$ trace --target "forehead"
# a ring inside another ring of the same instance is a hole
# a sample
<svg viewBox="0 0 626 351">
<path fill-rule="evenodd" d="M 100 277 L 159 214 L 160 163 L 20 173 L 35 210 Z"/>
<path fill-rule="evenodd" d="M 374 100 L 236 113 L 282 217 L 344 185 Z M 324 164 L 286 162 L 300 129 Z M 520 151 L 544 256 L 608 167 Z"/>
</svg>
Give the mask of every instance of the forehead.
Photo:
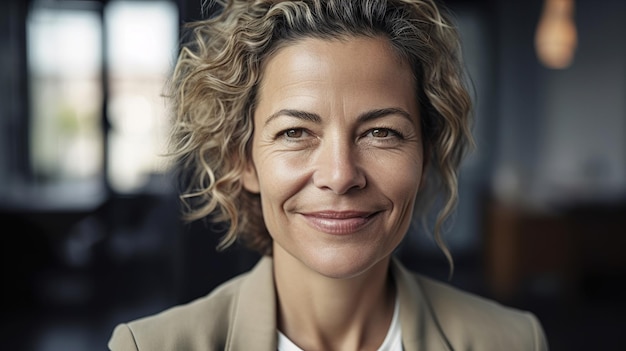
<svg viewBox="0 0 626 351">
<path fill-rule="evenodd" d="M 263 75 L 257 96 L 259 105 L 264 105 L 296 100 L 300 103 L 310 102 L 317 104 L 349 103 L 359 99 L 361 103 L 403 105 L 407 108 L 416 103 L 416 81 L 408 61 L 401 58 L 386 37 L 363 37 L 359 36 L 334 39 L 304 38 L 281 47 L 264 62 Z"/>
<path fill-rule="evenodd" d="M 381 35 L 373 37 L 345 35 L 334 38 L 325 39 L 313 37 L 305 37 L 280 43 L 276 49 L 265 59 L 261 68 L 264 73 L 275 66 L 282 65 L 287 62 L 299 64 L 302 69 L 304 64 L 311 68 L 324 61 L 330 60 L 333 66 L 347 65 L 352 66 L 354 62 L 359 62 L 360 66 L 353 66 L 369 69 L 376 65 L 378 69 L 385 68 L 390 72 L 400 67 L 407 74 L 413 76 L 407 59 L 402 58 L 400 52 L 391 44 L 390 40 Z M 280 66 L 284 69 L 289 67 Z"/>
</svg>

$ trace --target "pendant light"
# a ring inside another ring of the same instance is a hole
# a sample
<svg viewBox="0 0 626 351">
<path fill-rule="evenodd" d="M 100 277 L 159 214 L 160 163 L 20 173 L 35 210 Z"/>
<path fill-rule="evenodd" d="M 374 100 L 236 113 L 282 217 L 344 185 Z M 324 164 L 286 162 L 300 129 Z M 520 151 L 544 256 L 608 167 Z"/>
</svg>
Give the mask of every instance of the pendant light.
<svg viewBox="0 0 626 351">
<path fill-rule="evenodd" d="M 573 60 L 577 45 L 577 31 L 574 18 L 574 0 L 544 0 L 543 10 L 535 34 L 535 48 L 538 59 L 545 66 L 552 69 L 564 69 L 570 66 Z"/>
</svg>

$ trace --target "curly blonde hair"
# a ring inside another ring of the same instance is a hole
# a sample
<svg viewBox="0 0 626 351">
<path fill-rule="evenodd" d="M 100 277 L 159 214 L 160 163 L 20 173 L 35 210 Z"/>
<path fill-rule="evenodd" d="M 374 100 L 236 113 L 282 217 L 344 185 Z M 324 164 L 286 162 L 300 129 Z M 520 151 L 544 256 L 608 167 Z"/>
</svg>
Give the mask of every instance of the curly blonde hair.
<svg viewBox="0 0 626 351">
<path fill-rule="evenodd" d="M 171 138 L 172 154 L 178 160 L 177 165 L 185 174 L 181 198 L 184 205 L 184 218 L 189 221 L 204 219 L 227 224 L 225 235 L 221 239 L 218 249 L 223 249 L 238 241 L 264 255 L 271 255 L 272 240 L 264 224 L 259 196 L 243 190 L 241 179 L 249 156 L 257 91 L 263 72 L 263 65 L 278 49 L 303 38 L 327 39 L 360 36 L 385 36 L 399 56 L 410 62 L 416 82 L 423 126 L 423 138 L 428 161 L 427 190 L 438 189 L 445 199 L 434 224 L 434 238 L 452 265 L 451 255 L 441 237 L 442 224 L 454 209 L 458 199 L 457 176 L 459 165 L 468 147 L 473 143 L 470 130 L 471 100 L 465 85 L 458 34 L 449 14 L 432 0 L 299 0 L 295 1 L 243 0 L 217 1 L 221 11 L 213 17 L 185 24 L 189 38 L 183 44 L 171 81 L 169 95 L 172 100 L 175 118 Z M 420 190 L 417 208 L 424 199 Z"/>
</svg>

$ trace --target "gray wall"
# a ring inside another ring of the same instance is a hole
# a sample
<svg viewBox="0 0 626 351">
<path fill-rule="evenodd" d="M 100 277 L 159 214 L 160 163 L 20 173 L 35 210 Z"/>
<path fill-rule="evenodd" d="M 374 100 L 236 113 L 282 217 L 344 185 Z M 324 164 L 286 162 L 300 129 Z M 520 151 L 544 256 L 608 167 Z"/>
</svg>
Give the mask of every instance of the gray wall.
<svg viewBox="0 0 626 351">
<path fill-rule="evenodd" d="M 577 0 L 575 17 L 578 33 L 578 47 L 573 64 L 565 70 L 552 70 L 540 65 L 534 50 L 534 34 L 543 7 L 540 0 L 518 1 L 493 1 L 469 5 L 456 1 L 451 8 L 455 12 L 462 37 L 466 64 L 473 81 L 476 107 L 474 133 L 478 147 L 463 164 L 460 177 L 460 200 L 458 209 L 445 237 L 455 256 L 480 251 L 484 232 L 482 220 L 485 203 L 491 197 L 537 212 L 550 213 L 578 205 L 601 204 L 625 200 L 626 193 L 626 0 Z M 430 238 L 416 229 L 417 233 L 411 233 L 410 238 L 418 251 L 438 255 L 438 250 Z"/>
<path fill-rule="evenodd" d="M 578 0 L 576 4 L 576 21 L 579 41 L 574 63 L 566 70 L 552 70 L 542 67 L 533 55 L 532 38 L 536 16 L 540 15 L 541 5 L 538 1 L 524 2 L 502 1 L 498 10 L 501 15 L 499 44 L 498 87 L 499 91 L 497 152 L 494 170 L 494 189 L 499 196 L 540 208 L 574 205 L 579 202 L 602 202 L 623 199 L 626 192 L 626 24 L 626 0 Z"/>
</svg>

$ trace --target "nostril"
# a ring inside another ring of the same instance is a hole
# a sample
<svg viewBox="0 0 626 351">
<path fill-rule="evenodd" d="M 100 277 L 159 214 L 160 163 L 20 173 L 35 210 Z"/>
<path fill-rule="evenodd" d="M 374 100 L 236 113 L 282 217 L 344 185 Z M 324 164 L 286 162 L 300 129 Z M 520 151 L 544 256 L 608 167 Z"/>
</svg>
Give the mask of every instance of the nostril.
<svg viewBox="0 0 626 351">
<path fill-rule="evenodd" d="M 346 141 L 332 139 L 332 142 L 325 143 L 317 150 L 317 154 L 310 161 L 315 169 L 313 181 L 317 187 L 330 190 L 337 194 L 343 194 L 353 189 L 360 189 L 365 187 L 367 182 L 364 171 L 359 162 L 359 155 L 354 152 L 352 144 Z"/>
<path fill-rule="evenodd" d="M 350 165 L 343 165 L 326 169 L 318 169 L 314 175 L 314 183 L 317 187 L 331 190 L 338 194 L 343 194 L 353 189 L 361 189 L 365 187 L 367 183 L 365 173 L 358 167 Z"/>
</svg>

